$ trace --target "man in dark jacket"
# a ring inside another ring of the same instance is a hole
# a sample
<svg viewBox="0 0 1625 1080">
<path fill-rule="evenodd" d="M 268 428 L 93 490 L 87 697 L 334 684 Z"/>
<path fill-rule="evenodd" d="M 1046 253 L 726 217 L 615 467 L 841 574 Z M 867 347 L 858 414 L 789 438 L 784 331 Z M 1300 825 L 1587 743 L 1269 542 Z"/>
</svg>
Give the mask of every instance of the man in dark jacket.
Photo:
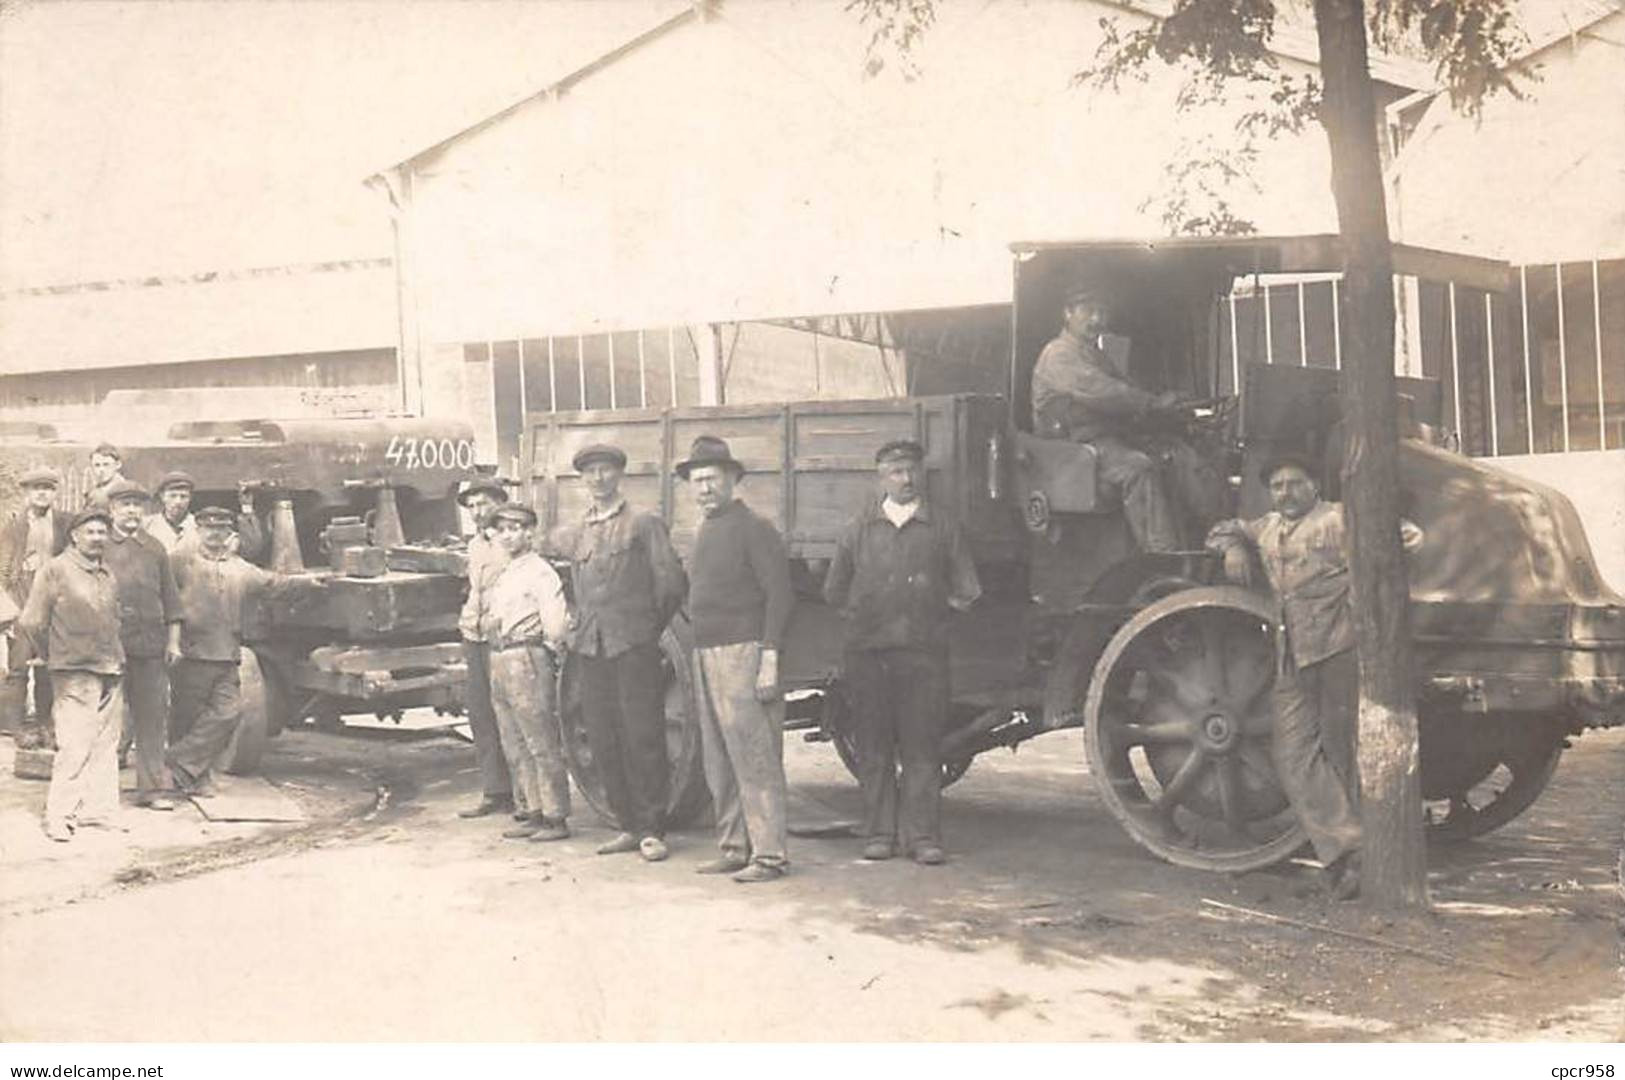
<svg viewBox="0 0 1625 1080">
<path fill-rule="evenodd" d="M 618 490 L 628 459 L 619 447 L 597 444 L 582 448 L 572 460 L 593 501 L 565 545 L 571 564 L 577 624 L 571 640 L 580 665 L 582 706 L 592 755 L 621 833 L 597 849 L 600 855 L 637 851 L 649 862 L 667 858 L 664 836 L 669 782 L 665 735 L 664 684 L 659 638 L 686 595 L 686 577 L 660 517 L 632 510 Z"/>
<path fill-rule="evenodd" d="M 729 873 L 741 884 L 779 879 L 788 870 L 786 808 L 787 787 L 783 764 L 782 701 L 779 684 L 779 657 L 794 604 L 787 555 L 778 531 L 733 494 L 744 468 L 722 439 L 703 435 L 694 440 L 689 459 L 676 465 L 676 473 L 690 485 L 703 517 L 692 555 L 688 609 L 694 631 L 694 671 L 705 771 L 715 806 L 721 856 L 698 867 L 701 873 Z"/>
<path fill-rule="evenodd" d="M 0 586 L 19 610 L 25 605 L 37 571 L 67 547 L 69 517 L 54 507 L 61 481 L 55 468 L 37 467 L 26 470 L 19 479 L 24 505 L 0 527 Z M 46 746 L 52 743 L 51 709 L 52 705 L 51 680 L 25 636 L 19 635 L 12 643 L 9 670 L 0 682 L 0 728 L 15 733 L 15 742 L 20 750 Z M 32 676 L 34 713 L 31 722 L 26 714 Z"/>
<path fill-rule="evenodd" d="M 900 847 L 921 864 L 936 865 L 946 861 L 940 834 L 940 729 L 949 709 L 948 631 L 951 612 L 968 610 L 982 591 L 960 528 L 924 500 L 924 448 L 912 439 L 884 444 L 876 455 L 881 495 L 853 520 L 839 541 L 824 584 L 824 599 L 842 613 L 846 623 L 845 684 L 851 693 L 864 804 L 867 859 L 889 859 Z"/>
</svg>

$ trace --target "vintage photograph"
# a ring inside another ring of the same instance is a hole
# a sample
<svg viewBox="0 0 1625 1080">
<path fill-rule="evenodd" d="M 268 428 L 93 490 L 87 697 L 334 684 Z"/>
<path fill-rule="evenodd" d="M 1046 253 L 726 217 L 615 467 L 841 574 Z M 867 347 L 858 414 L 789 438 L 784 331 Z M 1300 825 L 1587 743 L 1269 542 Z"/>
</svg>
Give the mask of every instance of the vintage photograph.
<svg viewBox="0 0 1625 1080">
<path fill-rule="evenodd" d="M 1175 1043 L 1552 1044 L 1533 1075 L 1612 1077 L 1625 1027 L 1625 0 L 0 0 L 0 1056 L 9 1065 L 164 1065 L 163 1045 L 383 1043 L 623 1044 L 1110 1043 L 1152 1054 Z"/>
</svg>

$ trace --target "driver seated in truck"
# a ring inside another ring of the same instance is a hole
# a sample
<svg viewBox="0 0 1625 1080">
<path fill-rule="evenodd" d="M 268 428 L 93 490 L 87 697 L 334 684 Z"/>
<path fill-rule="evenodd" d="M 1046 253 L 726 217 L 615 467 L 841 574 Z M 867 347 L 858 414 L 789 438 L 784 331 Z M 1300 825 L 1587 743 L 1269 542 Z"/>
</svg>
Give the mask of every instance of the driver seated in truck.
<svg viewBox="0 0 1625 1080">
<path fill-rule="evenodd" d="M 1283 788 L 1325 870 L 1331 895 L 1342 900 L 1358 893 L 1361 834 L 1356 750 L 1358 677 L 1349 586 L 1348 538 L 1342 504 L 1321 500 L 1313 463 L 1301 455 L 1283 454 L 1272 458 L 1258 473 L 1269 492 L 1272 509 L 1259 519 L 1222 521 L 1210 530 L 1206 547 L 1223 557 L 1226 577 L 1239 584 L 1254 585 L 1256 559 L 1281 609 L 1276 636 L 1277 670 L 1272 692 L 1272 757 Z M 1422 542 L 1422 532 L 1411 522 L 1401 522 L 1402 543 L 1408 552 Z"/>
<path fill-rule="evenodd" d="M 144 517 L 143 527 L 173 557 L 182 547 L 195 548 L 198 539 L 196 521 L 190 509 L 196 483 L 190 474 L 178 470 L 164 473 L 154 491 L 159 510 Z M 231 542 L 235 552 L 252 561 L 257 561 L 267 550 L 267 537 L 254 510 L 251 493 L 245 483 L 239 486 L 239 511 L 236 523 L 237 529 Z"/>
<path fill-rule="evenodd" d="M 229 510 L 210 506 L 197 512 L 197 545 L 177 552 L 172 567 L 181 606 L 182 627 L 171 671 L 170 747 L 165 758 L 178 789 L 188 794 L 203 796 L 213 793 L 212 775 L 216 761 L 232 741 L 241 717 L 242 705 L 239 671 L 244 607 L 279 586 L 286 578 L 249 564 L 231 549 L 237 520 Z"/>
<path fill-rule="evenodd" d="M 1039 436 L 1085 443 L 1096 451 L 1099 477 L 1122 502 L 1129 529 L 1142 552 L 1179 551 L 1188 532 L 1182 520 L 1209 520 L 1218 482 L 1185 441 L 1164 436 L 1154 447 L 1146 438 L 1148 422 L 1177 415 L 1182 397 L 1172 390 L 1153 395 L 1119 374 L 1099 343 L 1110 322 L 1111 307 L 1101 290 L 1080 285 L 1065 292 L 1062 311 L 1064 329 L 1043 348 L 1033 372 L 1031 392 L 1034 429 Z"/>
</svg>

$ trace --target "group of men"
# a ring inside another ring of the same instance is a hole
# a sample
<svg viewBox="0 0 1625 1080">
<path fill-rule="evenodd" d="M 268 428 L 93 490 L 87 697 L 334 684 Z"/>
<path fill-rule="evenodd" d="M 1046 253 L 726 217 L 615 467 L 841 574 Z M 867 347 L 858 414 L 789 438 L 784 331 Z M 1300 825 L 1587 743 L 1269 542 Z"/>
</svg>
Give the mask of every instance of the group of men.
<svg viewBox="0 0 1625 1080">
<path fill-rule="evenodd" d="M 678 609 L 686 609 L 693 636 L 692 678 L 699 715 L 704 772 L 716 810 L 719 855 L 696 869 L 746 883 L 774 881 L 789 871 L 780 658 L 795 601 L 786 547 L 775 526 L 747 506 L 736 489 L 746 470 L 724 440 L 704 434 L 675 468 L 703 514 L 689 565 L 683 567 L 660 517 L 631 508 L 619 491 L 628 458 L 618 446 L 584 446 L 572 461 L 592 501 L 582 517 L 537 545 L 535 512 L 510 502 L 503 486 L 487 478 L 469 482 L 460 496 L 477 521 L 469 552 L 470 592 L 460 620 L 470 679 L 469 707 L 484 796 L 463 817 L 513 813 L 504 837 L 548 842 L 569 836 L 570 798 L 557 714 L 555 671 L 566 648 L 579 666 L 581 702 L 591 757 L 619 832 L 597 849 L 601 855 L 636 852 L 651 863 L 664 860 L 669 788 L 661 637 Z M 879 860 L 904 852 L 925 866 L 945 862 L 940 829 L 940 726 L 948 702 L 947 627 L 953 611 L 969 608 L 981 591 L 959 528 L 924 502 L 923 447 L 909 439 L 882 445 L 875 457 L 881 492 L 846 528 L 828 571 L 823 594 L 844 615 L 865 809 L 865 858 Z M 538 546 L 569 561 L 573 596 L 571 601 Z"/>
<path fill-rule="evenodd" d="M 137 805 L 159 811 L 173 809 L 172 793 L 209 796 L 218 760 L 231 743 L 241 712 L 238 675 L 243 603 L 252 593 L 273 584 L 274 576 L 246 562 L 240 552 L 259 550 L 264 538 L 245 494 L 239 513 L 213 506 L 191 512 L 194 481 L 184 472 L 167 472 L 152 492 L 124 476 L 118 449 L 103 443 L 90 456 L 92 483 L 81 508 L 69 515 L 57 507 L 62 477 L 51 467 L 30 468 L 19 479 L 24 505 L 0 530 L 0 628 L 6 631 L 0 666 L 4 673 L 0 713 L 21 749 L 55 745 L 43 824 L 50 839 L 67 842 L 79 827 L 110 824 L 118 805 L 120 757 L 134 749 Z M 34 682 L 32 721 L 26 712 L 29 679 Z"/>
</svg>

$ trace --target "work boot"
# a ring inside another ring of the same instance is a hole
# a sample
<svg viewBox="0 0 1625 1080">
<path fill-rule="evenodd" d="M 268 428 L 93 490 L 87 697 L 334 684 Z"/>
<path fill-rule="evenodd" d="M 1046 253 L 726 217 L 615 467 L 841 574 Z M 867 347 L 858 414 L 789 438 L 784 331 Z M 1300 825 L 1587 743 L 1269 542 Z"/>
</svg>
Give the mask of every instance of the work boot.
<svg viewBox="0 0 1625 1080">
<path fill-rule="evenodd" d="M 862 859 L 876 861 L 891 859 L 895 853 L 895 847 L 891 840 L 883 838 L 876 838 L 868 841 L 862 851 Z"/>
<path fill-rule="evenodd" d="M 506 839 L 529 839 L 543 827 L 545 819 L 541 814 L 526 814 L 523 820 L 501 832 L 502 837 Z"/>
<path fill-rule="evenodd" d="M 748 860 L 742 857 L 725 854 L 718 858 L 702 863 L 694 869 L 697 874 L 732 874 L 744 869 L 750 864 Z"/>
<path fill-rule="evenodd" d="M 650 836 L 642 839 L 639 844 L 639 851 L 644 860 L 650 862 L 664 861 L 669 855 L 669 850 L 663 839 L 659 837 Z"/>
<path fill-rule="evenodd" d="M 138 799 L 137 803 L 138 807 L 156 811 L 173 811 L 175 807 L 174 802 L 166 797 L 158 795 Z"/>
<path fill-rule="evenodd" d="M 776 880 L 782 877 L 786 872 L 786 868 L 780 865 L 757 862 L 753 862 L 732 875 L 732 880 L 739 883 L 758 883 Z"/>
<path fill-rule="evenodd" d="M 475 805 L 458 811 L 456 816 L 466 819 L 472 819 L 499 813 L 511 812 L 513 808 L 512 796 L 495 796 L 487 794 Z"/>
<path fill-rule="evenodd" d="M 540 819 L 540 826 L 530 837 L 531 841 L 538 842 L 558 841 L 569 837 L 571 833 L 566 821 L 562 819 L 552 819 L 544 817 Z"/>
<path fill-rule="evenodd" d="M 1345 853 L 1324 869 L 1327 890 L 1334 901 L 1349 901 L 1358 897 L 1360 889 L 1360 856 L 1357 851 Z"/>
<path fill-rule="evenodd" d="M 628 832 L 621 832 L 612 839 L 599 846 L 596 850 L 597 854 L 606 855 L 638 851 L 640 847 L 638 837 Z"/>
<path fill-rule="evenodd" d="M 73 828 L 68 823 L 61 821 L 46 821 L 44 825 L 45 834 L 52 841 L 63 843 L 69 842 L 73 834 Z"/>
<path fill-rule="evenodd" d="M 915 862 L 921 865 L 935 866 L 944 864 L 947 859 L 944 849 L 934 844 L 920 844 L 913 850 L 913 858 Z"/>
</svg>

